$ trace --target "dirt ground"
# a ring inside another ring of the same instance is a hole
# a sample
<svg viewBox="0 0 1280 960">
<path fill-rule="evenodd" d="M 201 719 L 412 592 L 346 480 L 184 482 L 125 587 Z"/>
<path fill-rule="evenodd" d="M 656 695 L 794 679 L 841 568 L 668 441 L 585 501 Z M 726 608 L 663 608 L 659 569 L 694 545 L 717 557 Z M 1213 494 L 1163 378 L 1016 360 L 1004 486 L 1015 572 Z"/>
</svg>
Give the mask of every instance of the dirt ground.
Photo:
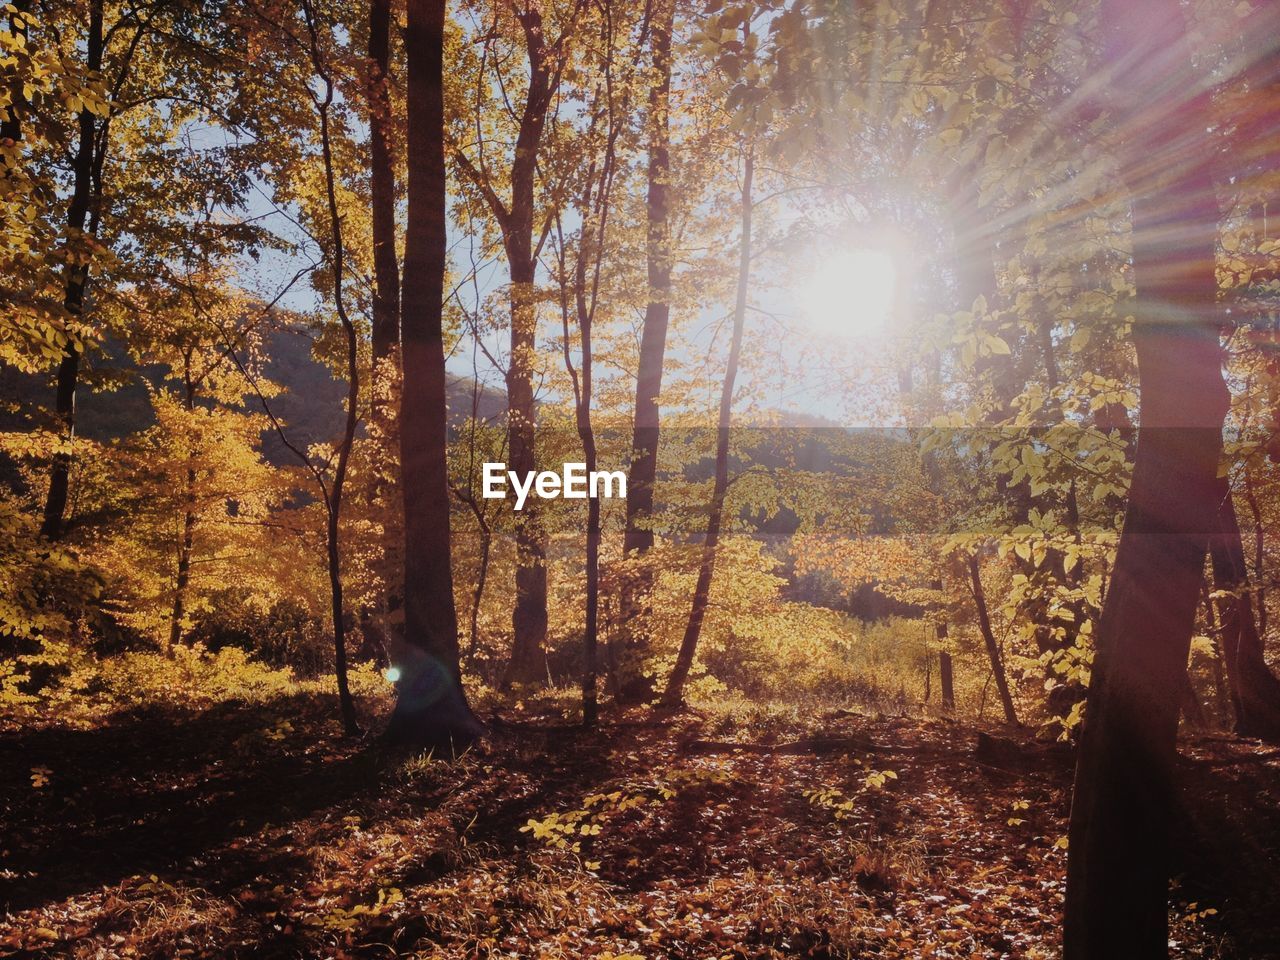
<svg viewBox="0 0 1280 960">
<path fill-rule="evenodd" d="M 1068 752 L 1015 740 L 975 753 L 978 730 L 955 722 L 841 712 L 804 723 L 764 713 L 750 719 L 689 715 L 658 723 L 637 712 L 585 733 L 548 716 L 494 723 L 491 738 L 459 760 L 416 757 L 338 738 L 333 703 L 310 696 L 189 713 L 133 713 L 85 730 L 58 724 L 0 730 L 0 957 L 547 957 L 551 958 L 980 957 L 1043 958 L 1058 956 L 1071 759 Z M 1202 737 L 1182 744 L 1183 841 L 1171 911 L 1173 957 L 1280 958 L 1280 753 L 1249 741 Z"/>
</svg>

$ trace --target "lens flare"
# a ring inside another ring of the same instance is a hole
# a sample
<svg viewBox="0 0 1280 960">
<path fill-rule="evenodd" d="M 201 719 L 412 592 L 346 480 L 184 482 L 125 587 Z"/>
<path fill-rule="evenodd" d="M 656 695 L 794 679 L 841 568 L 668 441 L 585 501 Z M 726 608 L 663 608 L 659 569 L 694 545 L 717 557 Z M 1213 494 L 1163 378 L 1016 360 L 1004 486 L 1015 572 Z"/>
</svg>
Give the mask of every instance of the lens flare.
<svg viewBox="0 0 1280 960">
<path fill-rule="evenodd" d="M 800 298 L 806 321 L 817 330 L 836 337 L 864 337 L 880 335 L 886 331 L 893 306 L 897 281 L 894 260 L 886 251 L 867 248 L 858 248 L 834 253 L 822 260 L 802 287 Z"/>
</svg>

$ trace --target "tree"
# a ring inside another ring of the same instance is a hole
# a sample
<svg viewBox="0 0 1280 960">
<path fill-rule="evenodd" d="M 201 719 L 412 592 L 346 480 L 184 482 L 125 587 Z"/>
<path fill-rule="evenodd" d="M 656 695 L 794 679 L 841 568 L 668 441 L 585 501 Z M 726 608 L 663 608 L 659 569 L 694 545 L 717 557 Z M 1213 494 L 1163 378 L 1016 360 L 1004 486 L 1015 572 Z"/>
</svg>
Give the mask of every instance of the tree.
<svg viewBox="0 0 1280 960">
<path fill-rule="evenodd" d="M 707 609 L 729 480 L 729 453 L 734 387 L 740 359 L 747 306 L 752 258 L 752 219 L 755 141 L 748 136 L 740 145 L 741 164 L 739 263 L 730 347 L 721 394 L 718 414 L 714 480 L 698 571 L 689 617 L 675 663 L 662 698 L 663 706 L 670 709 L 683 704 L 685 682 L 692 666 Z"/>
<path fill-rule="evenodd" d="M 583 153 L 591 152 L 575 211 L 581 223 L 571 265 L 561 218 L 557 213 L 556 228 L 564 361 L 572 383 L 575 425 L 582 445 L 587 475 L 593 475 L 599 466 L 599 452 L 592 414 L 595 368 L 593 332 L 601 294 L 602 272 L 609 252 L 605 245 L 612 207 L 615 176 L 617 172 L 619 139 L 626 125 L 630 91 L 629 70 L 614 77 L 614 52 L 623 49 L 616 38 L 628 31 L 629 21 L 616 18 L 613 3 L 601 5 L 599 76 L 587 108 L 590 117 L 583 139 Z M 598 668 L 601 524 L 601 502 L 594 490 L 588 493 L 586 538 L 585 607 L 582 684 L 583 726 L 594 727 L 598 717 Z M 580 360 L 576 367 L 573 361 L 569 314 L 575 316 Z M 647 15 L 641 25 L 641 33 L 650 26 Z"/>
<path fill-rule="evenodd" d="M 651 24 L 652 79 L 649 89 L 647 125 L 648 145 L 646 212 L 646 259 L 648 296 L 642 328 L 637 373 L 623 555 L 644 555 L 654 544 L 652 520 L 660 428 L 660 404 L 672 292 L 672 264 L 673 258 L 670 201 L 672 169 L 670 151 L 670 104 L 675 0 L 655 0 Z M 637 633 L 626 628 L 634 607 L 651 586 L 642 571 L 640 578 L 622 585 L 623 636 L 610 656 L 616 696 L 629 703 L 646 699 L 652 693 L 651 684 L 638 668 L 644 651 Z"/>
<path fill-rule="evenodd" d="M 394 121 L 389 93 L 391 0 L 369 0 L 369 71 L 367 96 L 369 117 L 369 160 L 372 243 L 374 274 L 372 350 L 376 378 L 378 363 L 394 363 L 393 354 L 399 343 L 400 308 L 400 285 L 396 246 L 395 175 L 393 140 Z"/>
<path fill-rule="evenodd" d="M 129 330 L 104 330 L 96 306 L 136 270 L 143 279 L 186 217 L 198 216 L 208 204 L 223 210 L 238 203 L 249 189 L 236 149 L 179 149 L 175 145 L 190 122 L 233 116 L 249 130 L 257 118 L 239 111 L 238 92 L 223 82 L 228 53 L 243 36 L 199 4 L 176 0 L 131 7 L 84 0 L 48 8 L 38 17 L 22 13 L 22 48 L 15 57 L 17 101 L 5 114 L 11 133 L 22 133 L 22 174 L 8 169 L 3 179 L 7 203 L 10 190 L 19 204 L 6 220 L 6 282 L 2 357 L 26 368 L 32 359 L 10 345 L 24 342 L 38 348 L 41 366 L 56 361 L 53 430 L 58 439 L 49 459 L 41 528 L 47 539 L 66 535 L 75 484 L 76 406 L 82 399 L 86 368 L 107 333 L 127 339 Z M 236 237 L 245 252 L 256 242 L 242 224 L 224 222 L 197 239 L 201 248 Z M 16 157 L 17 144 L 3 148 L 4 157 Z M 103 282 L 103 298 L 92 295 L 96 283 Z M 164 69 L 164 65 L 184 63 L 182 71 Z M 215 153 L 220 164 L 205 162 Z"/>
<path fill-rule="evenodd" d="M 1214 587 L 1220 596 L 1218 609 L 1222 644 L 1237 733 L 1275 742 L 1280 739 L 1280 681 L 1271 671 L 1264 658 L 1264 641 L 1255 616 L 1254 592 L 1248 575 L 1240 529 L 1229 481 L 1224 476 L 1218 484 L 1215 493 L 1217 525 L 1210 538 L 1210 554 Z"/>
<path fill-rule="evenodd" d="M 100 204 L 110 117 L 104 119 L 99 131 L 99 119 L 89 104 L 85 104 L 78 116 L 79 137 L 73 161 L 73 187 L 67 210 L 67 234 L 74 244 L 95 239 L 101 220 Z M 75 402 L 82 350 L 74 340 L 68 339 L 57 371 L 56 412 L 61 422 L 63 447 L 53 457 L 41 529 L 42 536 L 55 540 L 61 537 L 68 498 L 71 464 L 71 448 L 75 435 Z M 88 262 L 72 258 L 66 265 L 63 307 L 71 323 L 79 321 L 83 313 L 90 274 Z M 103 68 L 104 40 L 103 0 L 90 0 L 85 55 L 85 68 L 92 75 Z M 132 55 L 131 50 L 118 74 L 116 88 L 126 77 Z"/>
<path fill-rule="evenodd" d="M 440 746 L 455 750 L 477 739 L 484 730 L 466 700 L 459 675 L 458 630 L 451 567 L 450 504 L 446 454 L 447 418 L 443 320 L 444 284 L 447 254 L 446 183 L 444 132 L 444 52 L 445 0 L 409 0 L 407 25 L 409 201 L 401 321 L 403 380 L 400 420 L 405 539 L 404 582 L 405 644 L 395 661 L 401 670 L 396 707 L 387 730 L 388 738 L 425 746 Z"/>
<path fill-rule="evenodd" d="M 1109 98 L 1120 171 L 1132 199 L 1132 264 L 1137 292 L 1132 336 L 1138 362 L 1141 425 L 1121 540 L 1103 609 L 1078 758 L 1071 814 L 1064 947 L 1066 960 L 1165 956 L 1167 949 L 1168 854 L 1178 713 L 1209 532 L 1216 526 L 1215 492 L 1228 394 L 1222 377 L 1215 260 L 1218 213 L 1205 132 L 1209 125 L 1208 98 L 1190 60 L 1182 12 L 1176 0 L 1105 0 L 1102 7 Z"/>
<path fill-rule="evenodd" d="M 370 431 L 373 442 L 375 481 L 369 486 L 368 495 L 374 506 L 384 505 L 394 473 L 394 392 L 399 382 L 400 308 L 400 283 L 397 247 L 395 141 L 395 120 L 390 94 L 390 33 L 392 15 L 390 0 L 370 0 L 368 28 L 368 81 L 370 218 L 373 271 L 370 383 Z M 401 587 L 397 582 L 395 541 L 397 532 L 392 511 L 384 509 L 381 561 L 376 564 L 383 587 L 375 602 L 361 609 L 362 627 L 379 632 L 379 643 L 385 647 L 387 616 L 379 624 L 373 618 L 378 611 L 393 615 L 402 606 Z"/>
<path fill-rule="evenodd" d="M 985 593 L 981 577 L 981 567 L 978 555 L 975 551 L 967 556 L 966 563 L 972 596 L 974 601 L 980 630 L 997 689 L 1006 722 L 1011 725 L 1018 726 L 1018 719 L 1010 691 L 1004 664 L 991 624 Z"/>
<path fill-rule="evenodd" d="M 303 5 L 311 63 L 322 87 L 319 94 L 308 87 L 320 124 L 319 132 L 323 167 L 325 205 L 328 217 L 333 302 L 342 330 L 345 346 L 347 392 L 344 424 L 330 484 L 321 484 L 326 510 L 326 545 L 335 649 L 335 666 L 344 731 L 351 737 L 360 733 L 347 676 L 346 623 L 341 566 L 341 519 L 347 474 L 358 422 L 360 390 L 358 333 L 346 307 L 345 286 L 347 278 L 345 239 L 338 203 L 330 115 L 336 87 L 321 48 L 320 27 L 309 0 L 304 0 Z"/>
<path fill-rule="evenodd" d="M 548 214 L 541 225 L 536 222 L 538 166 L 546 127 L 553 113 L 577 23 L 586 6 L 583 0 L 574 0 L 558 11 L 559 36 L 549 37 L 547 13 L 540 4 L 509 2 L 493 13 L 493 27 L 485 32 L 486 43 L 496 43 L 513 20 L 528 70 L 512 85 L 503 76 L 489 77 L 490 53 L 486 46 L 485 59 L 476 76 L 478 104 L 489 100 L 491 85 L 523 87 L 525 99 L 516 112 L 508 169 L 509 199 L 503 200 L 491 171 L 492 159 L 486 156 L 483 124 L 465 128 L 467 139 L 477 139 L 475 160 L 455 140 L 451 151 L 467 182 L 478 192 L 499 229 L 509 272 L 510 349 L 506 371 L 509 468 L 522 476 L 536 469 L 536 408 L 534 391 L 538 296 L 535 284 L 539 255 L 553 219 Z M 547 595 L 546 533 L 536 504 L 531 502 L 517 517 L 516 536 L 518 555 L 515 602 L 512 617 L 514 638 L 510 662 L 502 683 L 542 683 L 546 677 Z M 492 54 L 492 70 L 499 71 L 505 57 Z"/>
</svg>

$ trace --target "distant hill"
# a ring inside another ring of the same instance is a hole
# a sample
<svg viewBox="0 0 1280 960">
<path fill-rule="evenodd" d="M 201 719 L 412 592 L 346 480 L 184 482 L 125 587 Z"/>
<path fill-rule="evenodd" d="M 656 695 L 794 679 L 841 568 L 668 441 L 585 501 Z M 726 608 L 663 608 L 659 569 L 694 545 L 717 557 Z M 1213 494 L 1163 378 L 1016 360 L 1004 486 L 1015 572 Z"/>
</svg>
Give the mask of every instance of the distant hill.
<svg viewBox="0 0 1280 960">
<path fill-rule="evenodd" d="M 312 337 L 304 330 L 283 326 L 272 332 L 267 343 L 267 377 L 285 388 L 285 393 L 271 400 L 272 408 L 301 446 L 321 439 L 338 437 L 342 428 L 346 383 L 334 378 L 326 366 L 312 358 Z M 159 366 L 139 367 L 129 359 L 120 344 L 107 343 L 105 350 L 94 358 L 84 377 L 89 389 L 78 391 L 76 411 L 78 434 L 97 441 L 110 441 L 148 428 L 154 421 L 146 383 L 159 384 L 165 371 Z M 54 401 L 53 375 L 26 375 L 0 365 L 0 431 L 30 430 L 35 423 L 50 416 Z M 468 378 L 449 376 L 447 399 L 452 419 L 469 417 L 473 406 L 473 382 Z M 506 413 L 505 395 L 482 386 L 476 407 L 481 418 L 500 418 Z M 273 432 L 264 435 L 264 452 L 270 463 L 287 464 L 293 457 Z M 93 389 L 107 382 L 124 384 L 112 389 Z M 250 396 L 245 403 L 255 410 L 259 402 Z"/>
<path fill-rule="evenodd" d="M 268 379 L 284 387 L 286 392 L 270 401 L 273 411 L 286 425 L 292 441 L 301 448 L 318 440 L 338 438 L 343 425 L 344 382 L 334 378 L 328 367 L 312 358 L 312 333 L 297 326 L 279 326 L 270 333 L 266 346 Z M 108 343 L 105 350 L 94 357 L 85 377 L 90 389 L 80 391 L 77 398 L 77 429 L 81 436 L 102 442 L 117 439 L 147 428 L 154 422 L 146 384 L 160 384 L 164 371 L 160 366 L 139 367 L 130 360 L 121 345 Z M 31 376 L 0 366 L 0 430 L 30 430 L 34 422 L 50 416 L 54 398 L 52 375 Z M 820 471 L 831 468 L 831 459 L 821 435 L 828 429 L 840 429 L 834 422 L 813 414 L 795 411 L 768 411 L 760 422 L 769 424 L 761 434 L 763 441 L 770 429 L 791 428 L 813 431 L 800 450 L 791 450 L 792 465 L 800 469 Z M 474 402 L 480 418 L 497 422 L 506 415 L 506 394 L 484 385 L 473 399 L 474 383 L 469 377 L 449 376 L 446 393 L 451 420 L 456 423 L 470 416 Z M 265 432 L 263 440 L 264 453 L 269 462 L 280 465 L 293 463 L 295 459 L 272 430 Z M 787 462 L 762 449 L 756 452 L 757 462 L 770 466 L 784 466 Z M 710 460 L 689 467 L 689 477 L 702 479 L 711 474 Z M 257 399 L 248 397 L 245 405 L 257 410 Z M 0 463 L 0 481 L 10 472 Z M 786 518 L 774 522 L 786 528 Z M 746 423 L 738 429 L 755 429 Z M 123 384 L 107 389 L 106 384 Z"/>
</svg>

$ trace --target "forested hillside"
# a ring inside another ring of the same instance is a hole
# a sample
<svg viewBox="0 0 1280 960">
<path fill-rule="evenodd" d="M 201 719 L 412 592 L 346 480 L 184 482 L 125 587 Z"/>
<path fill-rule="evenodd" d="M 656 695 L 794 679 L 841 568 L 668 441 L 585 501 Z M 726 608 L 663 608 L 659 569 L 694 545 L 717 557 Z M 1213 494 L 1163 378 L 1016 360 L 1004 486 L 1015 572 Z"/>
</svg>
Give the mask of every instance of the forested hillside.
<svg viewBox="0 0 1280 960">
<path fill-rule="evenodd" d="M 763 957 L 1280 958 L 1280 209 L 1280 5 L 1259 0 L 12 0 L 0 10 L 0 957 Z"/>
</svg>

